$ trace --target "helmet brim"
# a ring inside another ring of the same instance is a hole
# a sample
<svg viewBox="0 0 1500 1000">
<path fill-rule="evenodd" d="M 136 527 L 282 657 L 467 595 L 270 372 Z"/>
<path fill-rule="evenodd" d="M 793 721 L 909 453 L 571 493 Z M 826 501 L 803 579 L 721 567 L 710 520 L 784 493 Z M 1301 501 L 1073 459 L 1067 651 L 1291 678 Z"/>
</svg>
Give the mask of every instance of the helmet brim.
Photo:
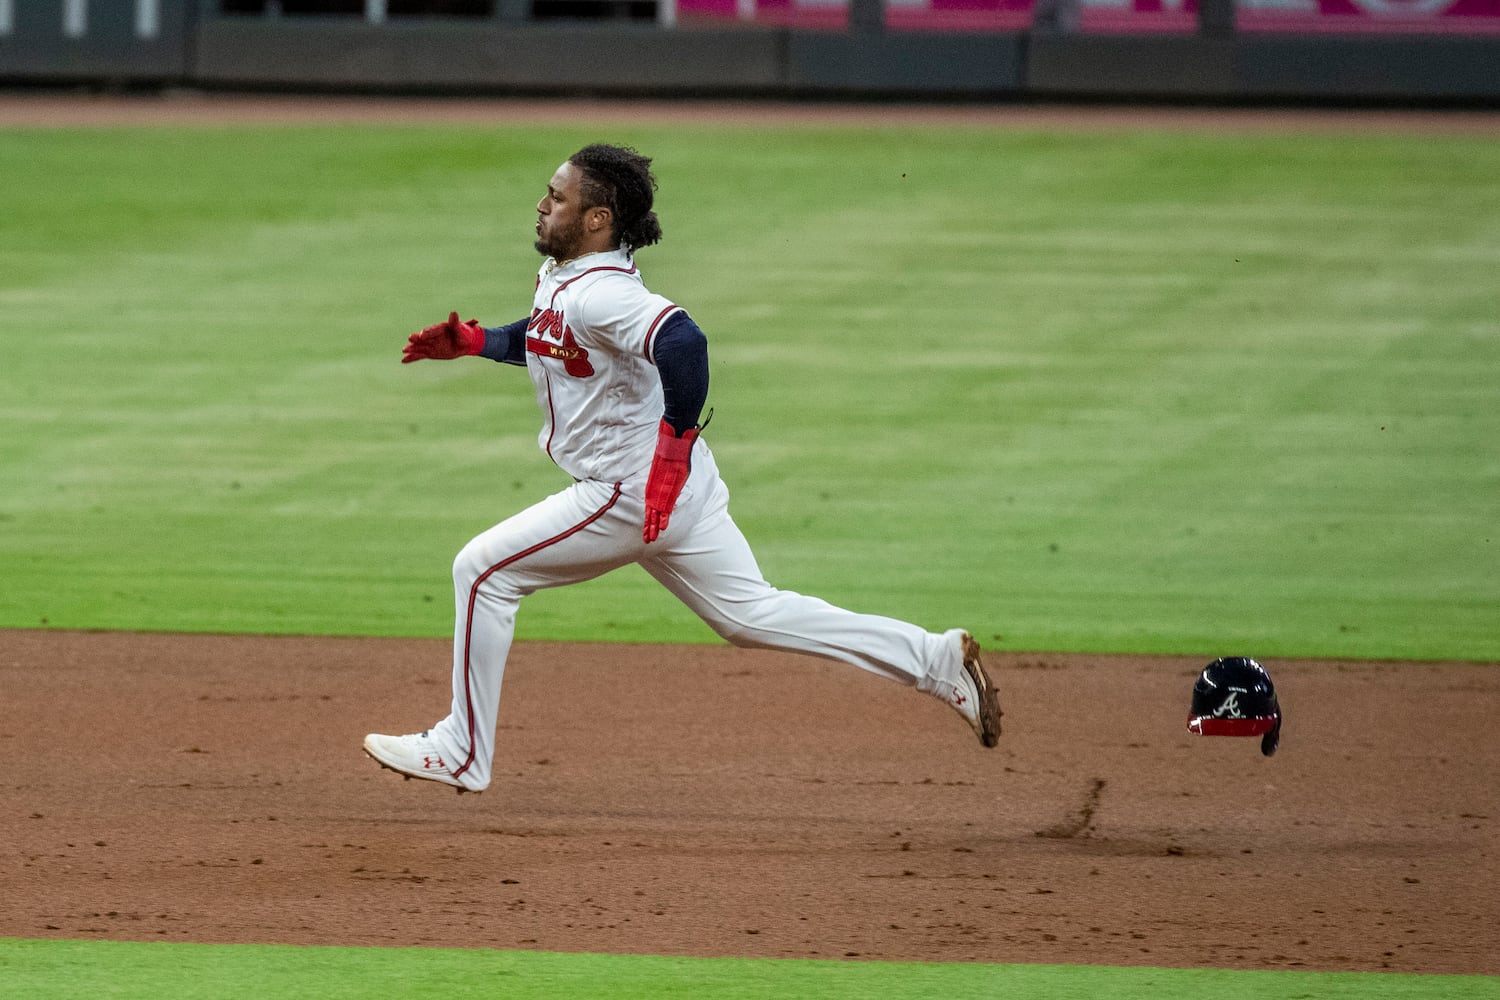
<svg viewBox="0 0 1500 1000">
<path fill-rule="evenodd" d="M 1195 734 L 1209 736 L 1227 736 L 1244 737 L 1259 736 L 1269 732 L 1278 727 L 1279 718 L 1275 716 L 1231 719 L 1210 717 L 1190 716 L 1187 723 L 1188 729 Z"/>
</svg>

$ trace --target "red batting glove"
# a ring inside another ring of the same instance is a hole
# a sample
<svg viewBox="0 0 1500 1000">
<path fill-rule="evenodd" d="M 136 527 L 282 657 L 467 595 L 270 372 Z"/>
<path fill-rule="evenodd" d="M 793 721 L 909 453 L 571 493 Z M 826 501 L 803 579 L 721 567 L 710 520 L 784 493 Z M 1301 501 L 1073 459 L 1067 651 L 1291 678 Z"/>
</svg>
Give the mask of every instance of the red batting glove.
<svg viewBox="0 0 1500 1000">
<path fill-rule="evenodd" d="M 452 359 L 457 357 L 480 354 L 485 344 L 484 330 L 475 319 L 460 324 L 457 312 L 451 312 L 446 322 L 426 327 L 411 335 L 403 349 L 402 363 L 410 363 L 424 359 Z"/>
<path fill-rule="evenodd" d="M 679 438 L 671 425 L 664 419 L 660 422 L 658 441 L 646 487 L 643 541 L 650 544 L 667 528 L 671 514 L 690 473 L 692 448 L 700 433 L 700 427 L 690 428 Z"/>
</svg>

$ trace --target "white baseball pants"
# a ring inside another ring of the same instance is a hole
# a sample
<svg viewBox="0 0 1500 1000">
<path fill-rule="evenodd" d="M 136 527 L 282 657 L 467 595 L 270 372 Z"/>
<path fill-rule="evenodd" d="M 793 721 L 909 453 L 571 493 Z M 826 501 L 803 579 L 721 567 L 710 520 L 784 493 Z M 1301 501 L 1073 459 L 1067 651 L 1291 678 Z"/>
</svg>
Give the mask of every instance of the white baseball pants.
<svg viewBox="0 0 1500 1000">
<path fill-rule="evenodd" d="M 632 562 L 640 565 L 733 645 L 791 651 L 838 660 L 913 686 L 954 658 L 952 643 L 915 625 L 889 618 L 846 611 L 816 598 L 776 589 L 766 582 L 744 537 L 728 513 L 728 493 L 708 447 L 700 442 L 693 453 L 693 468 L 666 531 L 652 544 L 642 542 L 646 472 L 618 484 L 582 480 L 473 538 L 456 557 L 453 570 L 456 611 L 453 662 L 453 699 L 450 714 L 428 733 L 465 786 L 476 791 L 489 785 L 504 667 L 513 638 L 516 612 L 521 599 L 537 590 L 585 581 Z"/>
</svg>

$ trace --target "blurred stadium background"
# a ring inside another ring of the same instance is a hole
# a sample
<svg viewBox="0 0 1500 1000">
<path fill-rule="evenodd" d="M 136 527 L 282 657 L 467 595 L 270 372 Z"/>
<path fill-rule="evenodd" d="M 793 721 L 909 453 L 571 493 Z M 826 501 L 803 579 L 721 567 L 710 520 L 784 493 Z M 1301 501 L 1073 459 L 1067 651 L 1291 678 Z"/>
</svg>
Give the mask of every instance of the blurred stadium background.
<svg viewBox="0 0 1500 1000">
<path fill-rule="evenodd" d="M 0 86 L 310 90 L 329 92 L 912 98 L 1002 100 L 1104 100 L 1451 105 L 1487 107 L 1500 104 L 1500 0 L 0 0 Z"/>
</svg>

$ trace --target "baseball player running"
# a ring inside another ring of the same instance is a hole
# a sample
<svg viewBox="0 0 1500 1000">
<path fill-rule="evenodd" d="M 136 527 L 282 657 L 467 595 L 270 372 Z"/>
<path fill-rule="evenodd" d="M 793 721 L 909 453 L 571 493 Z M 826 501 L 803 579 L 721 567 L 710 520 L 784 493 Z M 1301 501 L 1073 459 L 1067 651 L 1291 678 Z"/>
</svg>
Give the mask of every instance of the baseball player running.
<svg viewBox="0 0 1500 1000">
<path fill-rule="evenodd" d="M 768 584 L 728 509 L 729 494 L 698 424 L 710 383 L 705 335 L 681 307 L 645 288 L 634 253 L 661 240 L 649 159 L 628 148 L 597 144 L 580 149 L 554 172 L 537 207 L 536 248 L 543 256 L 529 317 L 494 329 L 451 316 L 408 337 L 402 363 L 476 355 L 527 369 L 543 417 L 538 444 L 574 483 L 471 539 L 454 561 L 455 613 L 451 709 L 426 732 L 398 736 L 369 734 L 364 752 L 388 769 L 478 793 L 489 785 L 503 673 L 521 599 L 539 589 L 583 581 L 636 562 L 734 645 L 792 651 L 841 661 L 934 695 L 959 713 L 987 748 L 999 742 L 1001 712 L 997 690 L 983 667 L 977 642 L 961 628 L 937 635 L 900 620 L 851 612 Z"/>
</svg>

